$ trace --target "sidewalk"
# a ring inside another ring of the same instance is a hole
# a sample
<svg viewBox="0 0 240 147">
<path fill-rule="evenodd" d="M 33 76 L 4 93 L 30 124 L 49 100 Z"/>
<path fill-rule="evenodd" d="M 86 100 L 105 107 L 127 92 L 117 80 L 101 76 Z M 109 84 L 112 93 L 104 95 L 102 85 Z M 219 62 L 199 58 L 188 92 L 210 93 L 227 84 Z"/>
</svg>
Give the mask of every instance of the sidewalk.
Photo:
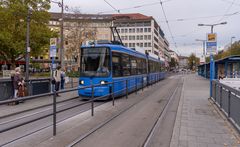
<svg viewBox="0 0 240 147">
<path fill-rule="evenodd" d="M 185 80 L 183 88 L 182 95 L 180 100 L 176 119 L 172 137 L 171 142 L 171 147 L 240 147 L 240 142 L 239 137 L 237 140 L 237 136 L 235 132 L 229 124 L 227 120 L 222 117 L 214 107 L 212 103 L 208 100 L 209 96 L 209 81 L 203 78 L 196 75 L 189 75 L 186 77 L 185 75 Z"/>
</svg>

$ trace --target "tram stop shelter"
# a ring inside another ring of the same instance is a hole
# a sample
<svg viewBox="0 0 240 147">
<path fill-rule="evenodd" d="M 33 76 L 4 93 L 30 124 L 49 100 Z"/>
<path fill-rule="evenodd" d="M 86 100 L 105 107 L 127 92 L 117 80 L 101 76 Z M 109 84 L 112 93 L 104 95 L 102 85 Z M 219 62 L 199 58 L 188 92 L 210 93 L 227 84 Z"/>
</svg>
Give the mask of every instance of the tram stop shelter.
<svg viewBox="0 0 240 147">
<path fill-rule="evenodd" d="M 215 69 L 214 71 L 215 79 L 220 77 L 221 76 L 229 78 L 240 78 L 240 56 L 238 55 L 234 56 L 231 56 L 221 59 L 215 61 Z M 203 76 L 201 77 L 209 78 L 210 76 L 210 62 L 208 63 L 202 64 L 198 66 L 198 75 Z"/>
</svg>

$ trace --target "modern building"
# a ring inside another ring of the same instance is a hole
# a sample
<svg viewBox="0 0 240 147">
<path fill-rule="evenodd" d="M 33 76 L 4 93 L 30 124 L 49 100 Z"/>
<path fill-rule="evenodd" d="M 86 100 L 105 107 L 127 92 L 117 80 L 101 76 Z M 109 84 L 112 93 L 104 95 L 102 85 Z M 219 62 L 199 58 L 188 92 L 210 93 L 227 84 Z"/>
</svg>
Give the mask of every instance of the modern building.
<svg viewBox="0 0 240 147">
<path fill-rule="evenodd" d="M 179 56 L 179 68 L 188 68 L 188 57 L 184 56 Z"/>
<path fill-rule="evenodd" d="M 156 55 L 161 58 L 163 58 L 167 61 L 170 61 L 170 56 L 168 53 L 169 48 L 169 44 L 161 28 L 154 18 L 150 16 L 148 16 L 138 13 L 133 13 L 131 14 L 114 14 L 113 17 L 114 20 L 113 23 L 118 29 L 118 31 L 125 46 L 132 48 L 138 47 L 142 48 L 146 51 L 150 52 Z"/>
<path fill-rule="evenodd" d="M 176 62 L 180 63 L 179 62 L 179 58 L 178 55 L 175 51 L 169 50 L 169 55 L 170 53 L 171 58 L 174 58 Z"/>
</svg>

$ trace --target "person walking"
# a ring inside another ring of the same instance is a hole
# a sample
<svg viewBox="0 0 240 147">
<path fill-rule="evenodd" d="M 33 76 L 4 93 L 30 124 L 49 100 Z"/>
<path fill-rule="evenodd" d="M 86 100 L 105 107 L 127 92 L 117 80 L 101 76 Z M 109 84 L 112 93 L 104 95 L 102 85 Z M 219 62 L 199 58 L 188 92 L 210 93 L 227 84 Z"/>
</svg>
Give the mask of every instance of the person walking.
<svg viewBox="0 0 240 147">
<path fill-rule="evenodd" d="M 54 72 L 54 76 L 53 76 L 55 80 L 55 90 L 58 91 L 59 91 L 60 84 L 61 80 L 61 66 L 58 66 L 56 71 Z M 60 96 L 58 93 L 57 96 Z"/>
<path fill-rule="evenodd" d="M 61 89 L 64 89 L 65 80 L 66 74 L 64 70 L 62 70 L 61 73 Z"/>
</svg>

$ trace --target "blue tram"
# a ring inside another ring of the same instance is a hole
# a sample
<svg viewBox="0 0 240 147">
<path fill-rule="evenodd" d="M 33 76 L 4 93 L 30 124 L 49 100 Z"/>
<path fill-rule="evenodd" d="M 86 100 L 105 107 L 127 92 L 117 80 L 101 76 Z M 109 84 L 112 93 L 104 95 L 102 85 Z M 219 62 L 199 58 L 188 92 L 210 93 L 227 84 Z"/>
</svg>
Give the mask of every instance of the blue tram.
<svg viewBox="0 0 240 147">
<path fill-rule="evenodd" d="M 164 62 L 147 54 L 139 52 L 121 45 L 105 44 L 99 44 L 92 46 L 85 46 L 81 48 L 81 62 L 80 69 L 79 88 L 92 85 L 97 85 L 101 84 L 101 86 L 94 87 L 94 97 L 100 97 L 108 95 L 112 92 L 112 84 L 105 84 L 113 82 L 114 83 L 113 87 L 114 92 L 114 96 L 118 96 L 126 94 L 126 85 L 129 92 L 131 92 L 149 84 L 153 83 L 164 78 L 165 77 L 164 66 L 163 67 Z M 78 91 L 79 96 L 83 96 L 83 99 L 89 99 L 92 95 L 92 88 L 85 88 Z"/>
</svg>

